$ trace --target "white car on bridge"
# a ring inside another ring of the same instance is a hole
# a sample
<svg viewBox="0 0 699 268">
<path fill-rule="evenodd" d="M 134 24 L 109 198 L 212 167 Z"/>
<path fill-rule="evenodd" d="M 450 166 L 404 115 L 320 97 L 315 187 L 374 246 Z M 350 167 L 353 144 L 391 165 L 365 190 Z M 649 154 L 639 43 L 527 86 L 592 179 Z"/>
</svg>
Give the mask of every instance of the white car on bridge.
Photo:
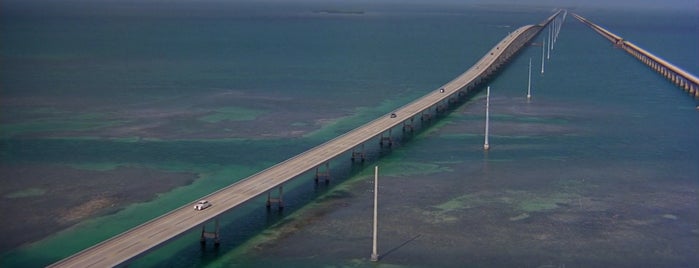
<svg viewBox="0 0 699 268">
<path fill-rule="evenodd" d="M 202 200 L 198 202 L 197 203 L 194 207 L 195 210 L 202 210 L 207 208 L 211 206 L 212 205 L 209 201 L 205 200 Z"/>
</svg>

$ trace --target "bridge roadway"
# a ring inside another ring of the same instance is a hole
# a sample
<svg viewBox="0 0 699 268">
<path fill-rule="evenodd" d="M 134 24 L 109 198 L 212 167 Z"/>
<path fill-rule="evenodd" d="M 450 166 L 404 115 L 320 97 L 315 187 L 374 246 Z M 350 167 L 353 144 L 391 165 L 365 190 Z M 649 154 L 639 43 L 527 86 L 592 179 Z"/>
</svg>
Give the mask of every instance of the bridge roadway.
<svg viewBox="0 0 699 268">
<path fill-rule="evenodd" d="M 587 25 L 604 37 L 636 58 L 670 80 L 675 84 L 683 89 L 695 97 L 699 99 L 699 78 L 692 74 L 680 68 L 644 49 L 598 25 L 577 14 L 572 15 L 581 22 Z"/>
<path fill-rule="evenodd" d="M 159 245 L 209 221 L 218 215 L 226 212 L 242 204 L 247 201 L 267 192 L 300 175 L 331 160 L 335 157 L 356 147 L 404 122 L 424 113 L 444 102 L 449 103 L 449 99 L 457 97 L 470 90 L 476 90 L 484 78 L 492 74 L 513 55 L 523 47 L 547 25 L 558 13 L 556 13 L 540 24 L 523 26 L 510 33 L 490 50 L 475 65 L 459 76 L 441 87 L 445 91 L 435 90 L 418 99 L 395 110 L 396 117 L 383 116 L 329 141 L 206 196 L 201 198 L 208 200 L 214 205 L 202 211 L 193 211 L 193 204 L 188 204 L 84 250 L 51 265 L 50 267 L 112 267 L 123 263 Z"/>
</svg>

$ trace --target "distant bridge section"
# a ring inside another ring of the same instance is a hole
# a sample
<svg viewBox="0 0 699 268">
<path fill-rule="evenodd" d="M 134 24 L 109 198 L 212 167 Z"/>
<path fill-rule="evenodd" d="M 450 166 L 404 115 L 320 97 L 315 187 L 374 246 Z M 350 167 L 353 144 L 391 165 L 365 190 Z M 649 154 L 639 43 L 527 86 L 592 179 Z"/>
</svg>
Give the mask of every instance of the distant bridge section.
<svg viewBox="0 0 699 268">
<path fill-rule="evenodd" d="M 573 14 L 574 17 L 591 28 L 614 44 L 616 46 L 623 49 L 630 54 L 654 70 L 659 73 L 684 90 L 696 98 L 699 98 L 699 78 L 692 74 L 653 54 L 630 42 L 600 26 L 595 24 L 579 15 Z"/>
</svg>

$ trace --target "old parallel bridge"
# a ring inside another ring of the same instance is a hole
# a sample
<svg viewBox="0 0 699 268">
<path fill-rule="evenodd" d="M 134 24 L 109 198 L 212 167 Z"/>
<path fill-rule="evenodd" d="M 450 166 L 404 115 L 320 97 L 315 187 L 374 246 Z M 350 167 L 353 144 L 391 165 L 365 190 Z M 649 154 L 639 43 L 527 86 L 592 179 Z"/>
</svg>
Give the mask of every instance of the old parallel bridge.
<svg viewBox="0 0 699 268">
<path fill-rule="evenodd" d="M 581 22 L 587 25 L 604 37 L 610 41 L 616 46 L 624 50 L 648 66 L 668 79 L 672 82 L 692 95 L 696 98 L 699 98 L 699 78 L 684 70 L 645 50 L 629 41 L 625 40 L 621 37 L 590 21 L 577 14 L 572 15 Z"/>
<path fill-rule="evenodd" d="M 211 201 L 214 205 L 202 211 L 193 212 L 191 203 L 176 209 L 51 265 L 51 267 L 114 267 L 144 253 L 157 246 L 209 221 L 249 200 L 264 194 L 268 193 L 268 204 L 281 201 L 281 190 L 283 184 L 311 170 L 325 165 L 334 158 L 352 149 L 354 156 L 361 157 L 361 153 L 355 154 L 355 150 L 371 139 L 381 135 L 381 142 L 390 142 L 390 131 L 397 126 L 409 127 L 415 118 L 425 118 L 451 104 L 472 91 L 478 90 L 485 80 L 493 75 L 559 14 L 557 12 L 539 24 L 523 26 L 510 33 L 492 48 L 472 67 L 450 82 L 418 99 L 399 108 L 390 115 L 383 116 L 329 141 L 206 196 L 201 198 Z M 202 229 L 202 239 L 209 237 L 218 238 L 217 232 L 206 232 Z M 275 188 L 279 188 L 279 198 L 271 198 L 270 194 Z"/>
</svg>

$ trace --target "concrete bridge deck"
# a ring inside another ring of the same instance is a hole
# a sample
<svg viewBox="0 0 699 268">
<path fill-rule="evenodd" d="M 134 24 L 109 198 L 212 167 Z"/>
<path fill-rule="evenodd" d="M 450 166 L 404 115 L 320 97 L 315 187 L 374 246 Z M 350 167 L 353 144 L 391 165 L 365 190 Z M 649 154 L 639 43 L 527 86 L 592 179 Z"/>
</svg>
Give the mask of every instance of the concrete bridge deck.
<svg viewBox="0 0 699 268">
<path fill-rule="evenodd" d="M 201 198 L 208 200 L 214 205 L 202 211 L 193 211 L 193 204 L 188 204 L 127 231 L 51 265 L 51 267 L 109 267 L 119 265 L 208 221 L 252 199 L 270 191 L 288 181 L 326 163 L 341 154 L 353 149 L 401 124 L 423 114 L 440 105 L 448 105 L 450 100 L 477 89 L 485 79 L 492 75 L 546 26 L 558 13 L 539 24 L 523 26 L 508 35 L 487 52 L 478 62 L 458 77 L 418 99 L 395 110 L 395 117 L 387 115 L 380 117 L 347 133 L 226 187 Z"/>
</svg>

